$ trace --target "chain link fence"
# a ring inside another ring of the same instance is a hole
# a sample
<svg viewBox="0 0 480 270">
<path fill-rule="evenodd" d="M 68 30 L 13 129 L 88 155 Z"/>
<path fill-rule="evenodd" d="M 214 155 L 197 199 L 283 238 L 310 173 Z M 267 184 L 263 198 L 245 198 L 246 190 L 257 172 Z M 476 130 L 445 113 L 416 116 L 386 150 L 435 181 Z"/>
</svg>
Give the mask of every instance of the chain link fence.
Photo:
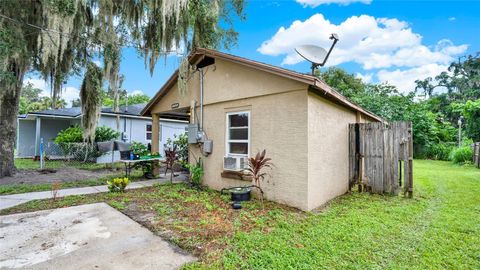
<svg viewBox="0 0 480 270">
<path fill-rule="evenodd" d="M 41 142 L 40 147 L 40 153 L 41 151 L 39 166 L 40 169 L 53 169 L 65 167 L 73 167 L 83 169 L 93 169 L 110 168 L 115 167 L 116 154 L 115 151 L 99 152 L 96 144 L 80 143 L 67 143 L 57 144 L 53 142 Z"/>
</svg>

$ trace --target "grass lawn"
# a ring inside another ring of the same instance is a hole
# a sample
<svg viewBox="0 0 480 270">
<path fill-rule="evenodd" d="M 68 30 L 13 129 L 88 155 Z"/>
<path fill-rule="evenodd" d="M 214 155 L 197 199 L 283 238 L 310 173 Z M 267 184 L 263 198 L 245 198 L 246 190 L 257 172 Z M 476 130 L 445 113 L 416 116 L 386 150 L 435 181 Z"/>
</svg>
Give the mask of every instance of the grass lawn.
<svg viewBox="0 0 480 270">
<path fill-rule="evenodd" d="M 52 183 L 43 183 L 37 184 L 23 183 L 21 184 L 10 184 L 0 185 L 0 195 L 6 195 L 24 193 L 31 192 L 44 191 L 48 191 L 52 190 Z M 94 179 L 89 179 L 81 180 L 70 182 L 61 182 L 59 188 L 59 189 L 63 189 L 81 187 L 105 185 L 107 180 L 110 180 L 116 177 L 124 177 L 124 172 L 117 172 L 119 173 L 112 172 L 112 174 L 107 176 Z M 131 172 L 129 180 L 132 182 L 143 180 L 146 180 L 143 177 L 143 171 L 135 170 Z"/>
<path fill-rule="evenodd" d="M 105 169 L 107 165 L 103 164 L 90 162 L 70 161 L 70 162 L 62 160 L 46 160 L 45 163 L 45 167 L 51 169 L 55 169 L 69 167 L 73 167 L 79 169 L 90 170 L 94 170 Z M 20 170 L 25 169 L 40 169 L 40 161 L 35 161 L 30 158 L 15 158 L 15 164 L 16 168 Z M 116 162 L 114 165 L 115 167 L 124 166 Z"/>
<path fill-rule="evenodd" d="M 414 165 L 414 199 L 354 193 L 340 197 L 319 213 L 305 213 L 274 203 L 267 202 L 263 211 L 258 201 L 249 202 L 240 212 L 229 208 L 227 196 L 221 196 L 215 191 L 198 192 L 181 185 L 166 185 L 129 191 L 124 194 L 100 194 L 68 197 L 54 201 L 48 200 L 36 201 L 1 211 L 0 215 L 102 201 L 106 202 L 143 224 L 151 230 L 199 256 L 198 262 L 185 266 L 186 269 L 210 268 L 244 269 L 480 269 L 480 170 L 472 167 L 461 167 L 448 162 L 415 160 Z"/>
</svg>

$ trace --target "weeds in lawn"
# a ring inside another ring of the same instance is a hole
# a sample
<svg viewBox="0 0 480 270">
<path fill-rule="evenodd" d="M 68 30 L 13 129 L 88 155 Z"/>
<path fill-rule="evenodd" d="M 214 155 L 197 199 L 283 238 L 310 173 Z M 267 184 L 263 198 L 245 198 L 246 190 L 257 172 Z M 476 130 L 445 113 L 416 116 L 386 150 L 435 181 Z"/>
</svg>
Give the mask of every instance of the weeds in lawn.
<svg viewBox="0 0 480 270">
<path fill-rule="evenodd" d="M 24 193 L 30 192 L 45 191 L 52 191 L 52 183 L 42 183 L 40 184 L 12 184 L 0 185 L 0 195 L 4 195 Z M 113 175 L 99 178 L 95 179 L 90 179 L 82 180 L 71 182 L 61 182 L 61 189 L 70 188 L 81 187 L 94 186 L 105 185 L 106 181 L 114 177 L 121 177 L 125 174 L 121 174 Z M 130 179 L 132 182 L 142 180 L 144 180 L 142 171 L 136 171 L 131 173 Z"/>
<path fill-rule="evenodd" d="M 112 200 L 109 204 L 113 207 L 117 209 L 118 210 L 123 210 L 127 207 L 125 203 L 123 202 L 113 201 Z"/>
<path fill-rule="evenodd" d="M 54 202 L 57 198 L 58 192 L 61 187 L 61 182 L 56 181 L 54 182 L 53 182 L 51 186 L 52 199 Z"/>
<path fill-rule="evenodd" d="M 198 256 L 198 262 L 184 266 L 184 269 L 401 269 L 480 269 L 478 257 L 480 253 L 480 216 L 478 211 L 480 187 L 480 169 L 453 165 L 448 162 L 414 161 L 416 196 L 412 199 L 406 199 L 400 196 L 396 197 L 354 193 L 337 198 L 319 213 L 306 213 L 281 205 L 266 201 L 264 211 L 259 200 L 243 203 L 243 209 L 239 211 L 231 209 L 228 197 L 208 189 L 201 192 L 187 188 L 184 184 L 162 185 L 119 193 L 108 193 L 65 197 L 53 202 L 35 201 L 0 211 L 0 214 L 23 212 L 97 202 L 105 202 L 120 210 L 155 233 Z"/>
</svg>

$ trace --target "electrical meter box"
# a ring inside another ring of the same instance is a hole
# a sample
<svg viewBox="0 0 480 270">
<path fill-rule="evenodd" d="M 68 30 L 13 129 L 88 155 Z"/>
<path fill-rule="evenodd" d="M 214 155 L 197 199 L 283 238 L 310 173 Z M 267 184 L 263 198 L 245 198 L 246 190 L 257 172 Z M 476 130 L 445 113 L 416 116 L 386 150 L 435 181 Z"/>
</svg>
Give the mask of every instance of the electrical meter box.
<svg viewBox="0 0 480 270">
<path fill-rule="evenodd" d="M 213 141 L 211 140 L 204 140 L 203 149 L 204 153 L 209 154 L 211 154 L 213 149 Z"/>
<path fill-rule="evenodd" d="M 188 142 L 189 144 L 193 144 L 198 143 L 198 125 L 196 124 L 190 124 L 187 126 Z"/>
</svg>

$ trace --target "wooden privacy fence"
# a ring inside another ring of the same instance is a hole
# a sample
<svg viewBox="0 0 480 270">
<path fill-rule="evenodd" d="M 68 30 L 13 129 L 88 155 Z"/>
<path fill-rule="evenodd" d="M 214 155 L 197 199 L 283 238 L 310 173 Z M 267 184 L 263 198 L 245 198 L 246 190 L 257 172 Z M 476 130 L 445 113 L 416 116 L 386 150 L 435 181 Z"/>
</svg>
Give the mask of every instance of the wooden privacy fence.
<svg viewBox="0 0 480 270">
<path fill-rule="evenodd" d="M 403 186 L 403 193 L 411 197 L 413 192 L 413 149 L 412 126 L 411 122 L 394 122 L 389 124 L 379 123 L 358 123 L 349 125 L 349 177 L 350 189 L 357 185 L 360 192 L 365 191 L 381 194 L 385 193 L 397 195 Z"/>
<path fill-rule="evenodd" d="M 480 142 L 477 142 L 472 145 L 473 151 L 473 164 L 479 168 L 480 168 Z"/>
</svg>

